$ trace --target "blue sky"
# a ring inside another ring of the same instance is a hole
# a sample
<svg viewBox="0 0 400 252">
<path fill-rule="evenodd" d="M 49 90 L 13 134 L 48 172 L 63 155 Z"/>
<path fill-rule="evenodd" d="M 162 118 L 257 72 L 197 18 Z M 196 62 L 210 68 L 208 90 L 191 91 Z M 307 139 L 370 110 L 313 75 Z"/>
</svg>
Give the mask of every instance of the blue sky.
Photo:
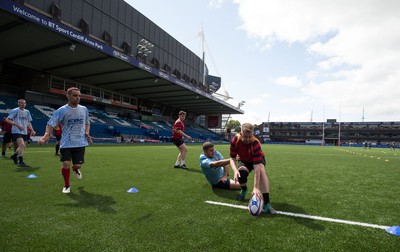
<svg viewBox="0 0 400 252">
<path fill-rule="evenodd" d="M 254 124 L 259 124 L 268 120 L 276 122 L 321 122 L 325 119 L 336 119 L 343 122 L 361 122 L 364 114 L 364 121 L 400 121 L 400 39 L 400 1 L 394 0 L 338 0 L 334 1 L 322 0 L 190 0 L 128 0 L 127 2 L 191 50 L 200 56 L 202 52 L 199 33 L 203 27 L 206 43 L 206 61 L 210 74 L 221 76 L 223 88 L 217 92 L 223 94 L 225 90 L 233 99 L 226 101 L 236 106 L 244 100 L 244 115 L 233 115 L 233 119 Z"/>
</svg>

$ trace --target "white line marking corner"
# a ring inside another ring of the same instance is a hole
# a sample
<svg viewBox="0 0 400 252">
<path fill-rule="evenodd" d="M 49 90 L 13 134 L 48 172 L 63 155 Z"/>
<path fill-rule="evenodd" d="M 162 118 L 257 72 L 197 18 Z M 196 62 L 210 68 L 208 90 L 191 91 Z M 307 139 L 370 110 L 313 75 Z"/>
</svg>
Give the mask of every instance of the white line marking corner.
<svg viewBox="0 0 400 252">
<path fill-rule="evenodd" d="M 281 211 L 277 211 L 277 213 L 281 215 L 285 215 L 294 217 L 311 219 L 324 221 L 331 222 L 346 224 L 351 225 L 356 225 L 366 227 L 376 228 L 385 230 L 389 228 L 389 226 L 385 226 L 379 225 L 360 222 L 351 221 L 338 219 L 329 218 L 325 217 L 315 216 L 303 214 L 286 212 Z M 242 209 L 246 209 L 247 211 L 248 207 L 247 206 L 237 205 L 220 202 L 210 201 L 205 201 L 205 203 L 216 205 L 225 206 Z"/>
</svg>

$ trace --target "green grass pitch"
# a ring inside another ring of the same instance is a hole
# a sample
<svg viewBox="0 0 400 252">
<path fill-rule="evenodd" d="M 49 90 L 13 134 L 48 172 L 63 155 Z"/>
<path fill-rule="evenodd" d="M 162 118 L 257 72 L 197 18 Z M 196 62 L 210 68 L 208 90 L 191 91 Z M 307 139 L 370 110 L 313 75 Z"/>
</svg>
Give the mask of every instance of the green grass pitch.
<svg viewBox="0 0 400 252">
<path fill-rule="evenodd" d="M 389 234 L 385 230 L 278 215 L 274 216 L 266 215 L 256 218 L 251 216 L 246 210 L 215 205 L 205 204 L 207 200 L 247 206 L 247 202 L 236 202 L 237 191 L 212 190 L 200 170 L 198 158 L 201 152 L 201 145 L 190 145 L 186 163 L 190 170 L 174 169 L 173 166 L 178 152 L 174 145 L 92 145 L 86 149 L 86 161 L 82 169 L 83 179 L 79 181 L 71 174 L 71 195 L 62 195 L 63 180 L 60 172 L 61 164 L 54 154 L 54 145 L 39 146 L 34 144 L 26 149 L 25 162 L 32 168 L 18 168 L 9 158 L 0 160 L 0 238 L 0 251 L 397 251 L 400 246 L 400 237 Z M 280 145 L 262 145 L 267 158 L 267 170 L 270 180 L 271 202 L 275 210 L 390 226 L 400 226 L 400 150 L 376 149 L 366 150 L 362 148 Z M 217 149 L 227 158 L 229 153 L 229 145 L 216 145 Z M 253 184 L 253 175 L 249 176 L 250 192 Z M 137 193 L 126 192 L 133 187 L 139 189 Z M 25 177 L 34 173 L 38 178 L 30 179 Z"/>
</svg>

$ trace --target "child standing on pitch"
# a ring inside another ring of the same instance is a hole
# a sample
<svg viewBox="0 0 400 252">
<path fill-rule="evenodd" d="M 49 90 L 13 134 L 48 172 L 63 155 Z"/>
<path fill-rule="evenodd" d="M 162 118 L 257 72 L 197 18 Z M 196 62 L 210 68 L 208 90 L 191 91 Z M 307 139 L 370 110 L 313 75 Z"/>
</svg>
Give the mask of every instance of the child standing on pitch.
<svg viewBox="0 0 400 252">
<path fill-rule="evenodd" d="M 188 149 L 186 145 L 183 140 L 183 136 L 184 137 L 190 140 L 192 140 L 190 136 L 184 133 L 184 121 L 186 117 L 186 112 L 184 111 L 180 111 L 179 113 L 179 117 L 175 122 L 172 129 L 172 136 L 171 140 L 177 147 L 179 151 L 176 162 L 175 163 L 174 168 L 178 168 L 187 169 L 185 162 L 185 159 Z"/>
</svg>

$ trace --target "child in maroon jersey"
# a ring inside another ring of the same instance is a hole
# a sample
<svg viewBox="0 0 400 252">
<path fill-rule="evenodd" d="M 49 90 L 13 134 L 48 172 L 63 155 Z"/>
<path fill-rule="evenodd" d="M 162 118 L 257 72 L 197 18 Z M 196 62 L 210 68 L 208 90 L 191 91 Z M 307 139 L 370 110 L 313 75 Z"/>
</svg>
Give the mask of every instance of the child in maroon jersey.
<svg viewBox="0 0 400 252">
<path fill-rule="evenodd" d="M 184 142 L 182 138 L 184 137 L 190 140 L 192 140 L 190 136 L 184 133 L 184 121 L 186 117 L 186 112 L 184 111 L 180 111 L 179 113 L 179 117 L 175 122 L 172 129 L 172 136 L 171 140 L 177 147 L 179 151 L 179 152 L 174 168 L 178 168 L 187 169 L 186 165 L 185 164 L 185 159 L 188 149 Z"/>
</svg>

